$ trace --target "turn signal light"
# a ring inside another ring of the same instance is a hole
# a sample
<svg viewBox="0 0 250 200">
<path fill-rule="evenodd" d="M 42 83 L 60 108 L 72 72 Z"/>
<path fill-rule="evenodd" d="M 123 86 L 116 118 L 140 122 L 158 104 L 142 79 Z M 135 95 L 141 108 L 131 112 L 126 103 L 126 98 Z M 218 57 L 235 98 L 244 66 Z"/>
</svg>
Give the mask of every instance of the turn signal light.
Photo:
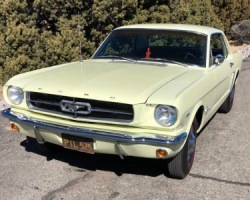
<svg viewBox="0 0 250 200">
<path fill-rule="evenodd" d="M 20 132 L 20 130 L 18 126 L 13 123 L 11 123 L 11 130 L 13 131 Z"/>
<path fill-rule="evenodd" d="M 157 149 L 156 152 L 156 156 L 159 158 L 166 158 L 168 155 L 167 151 L 163 149 Z"/>
</svg>

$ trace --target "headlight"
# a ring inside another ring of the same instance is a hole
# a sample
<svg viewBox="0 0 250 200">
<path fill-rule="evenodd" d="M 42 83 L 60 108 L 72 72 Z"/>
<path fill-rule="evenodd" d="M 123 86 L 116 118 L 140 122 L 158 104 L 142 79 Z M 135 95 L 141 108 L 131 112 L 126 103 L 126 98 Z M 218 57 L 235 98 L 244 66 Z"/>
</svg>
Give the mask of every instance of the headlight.
<svg viewBox="0 0 250 200">
<path fill-rule="evenodd" d="M 167 127 L 171 126 L 176 122 L 177 118 L 177 112 L 175 108 L 170 106 L 160 105 L 156 107 L 154 114 L 155 119 L 157 123 L 165 127 Z"/>
<path fill-rule="evenodd" d="M 11 102 L 12 103 L 16 105 L 18 105 L 22 103 L 24 96 L 23 90 L 22 89 L 18 87 L 10 86 L 7 91 L 7 95 L 9 99 Z"/>
</svg>

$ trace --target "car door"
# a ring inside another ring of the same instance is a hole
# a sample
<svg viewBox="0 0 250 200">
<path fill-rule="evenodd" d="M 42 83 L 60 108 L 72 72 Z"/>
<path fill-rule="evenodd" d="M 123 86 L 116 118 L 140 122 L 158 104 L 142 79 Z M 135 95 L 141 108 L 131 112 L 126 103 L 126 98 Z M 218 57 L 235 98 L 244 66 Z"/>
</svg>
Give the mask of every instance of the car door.
<svg viewBox="0 0 250 200">
<path fill-rule="evenodd" d="M 216 84 L 214 90 L 214 98 L 215 104 L 222 100 L 223 97 L 229 93 L 231 86 L 232 88 L 233 75 L 233 71 L 232 69 L 233 63 L 232 61 L 228 56 L 229 53 L 225 42 L 224 37 L 221 33 L 218 33 L 211 35 L 210 46 L 210 67 L 215 77 Z"/>
</svg>

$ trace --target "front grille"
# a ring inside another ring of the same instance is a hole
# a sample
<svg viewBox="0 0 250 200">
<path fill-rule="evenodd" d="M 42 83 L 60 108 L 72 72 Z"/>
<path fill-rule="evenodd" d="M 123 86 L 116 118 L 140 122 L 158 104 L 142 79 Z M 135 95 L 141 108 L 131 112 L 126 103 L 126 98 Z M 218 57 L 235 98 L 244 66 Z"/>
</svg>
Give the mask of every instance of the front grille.
<svg viewBox="0 0 250 200">
<path fill-rule="evenodd" d="M 127 122 L 131 122 L 134 117 L 134 113 L 133 106 L 129 104 L 102 101 L 87 99 L 68 97 L 58 95 L 54 95 L 42 93 L 31 92 L 27 92 L 27 103 L 28 107 L 32 109 L 37 110 L 59 114 L 69 116 L 75 118 L 82 118 L 100 120 L 107 120 Z M 90 112 L 85 112 L 77 111 L 67 112 L 61 108 L 61 101 L 66 102 L 76 102 L 81 105 L 81 104 L 86 105 L 84 104 L 90 105 Z"/>
</svg>

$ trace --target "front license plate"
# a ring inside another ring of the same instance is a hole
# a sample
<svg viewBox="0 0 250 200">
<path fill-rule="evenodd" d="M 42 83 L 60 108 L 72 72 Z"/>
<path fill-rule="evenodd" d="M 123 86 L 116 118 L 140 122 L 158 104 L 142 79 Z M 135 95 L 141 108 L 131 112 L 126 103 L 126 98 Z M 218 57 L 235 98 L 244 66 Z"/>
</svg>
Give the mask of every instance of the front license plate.
<svg viewBox="0 0 250 200">
<path fill-rule="evenodd" d="M 64 149 L 65 148 L 74 150 L 87 153 L 94 154 L 93 141 L 92 139 L 80 137 L 67 135 L 68 134 L 62 134 L 62 140 Z"/>
</svg>

